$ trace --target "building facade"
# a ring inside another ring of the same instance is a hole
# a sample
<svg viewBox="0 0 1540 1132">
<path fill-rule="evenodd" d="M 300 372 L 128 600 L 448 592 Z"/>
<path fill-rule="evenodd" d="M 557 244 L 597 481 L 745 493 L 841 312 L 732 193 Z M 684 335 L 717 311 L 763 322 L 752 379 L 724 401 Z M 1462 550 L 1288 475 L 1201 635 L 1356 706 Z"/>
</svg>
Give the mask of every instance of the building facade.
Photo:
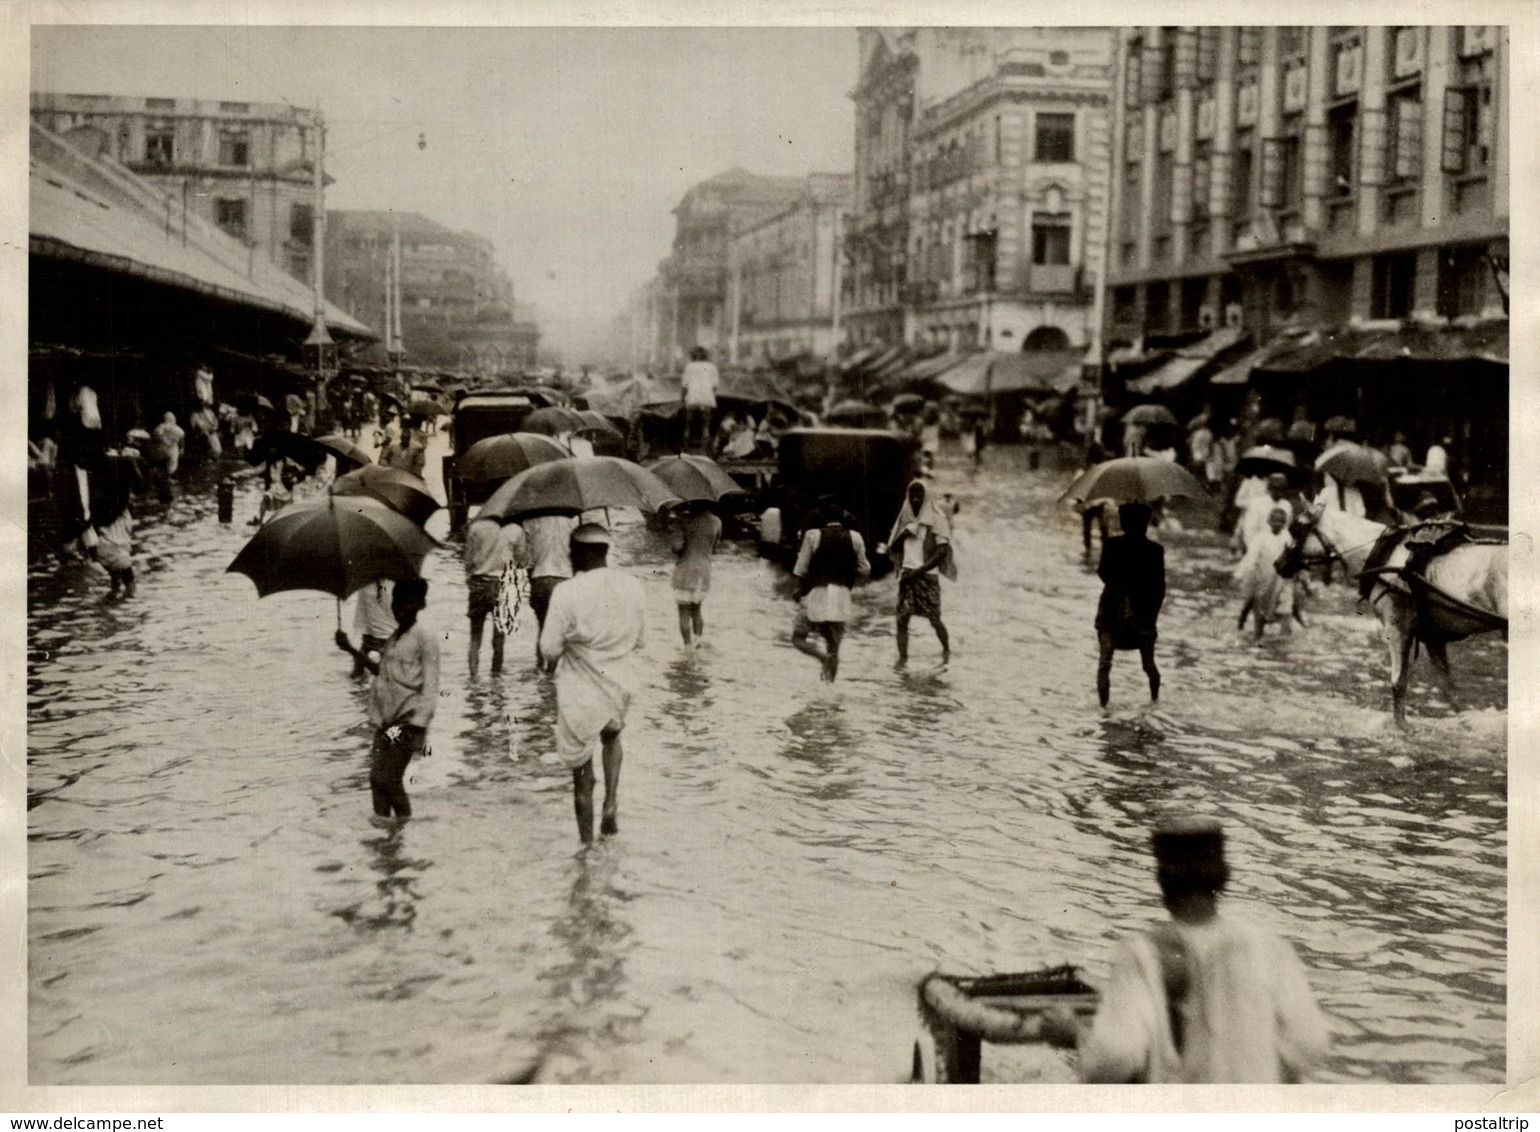
<svg viewBox="0 0 1540 1132">
<path fill-rule="evenodd" d="M 1312 27 L 1138 28 L 1125 32 L 1121 137 L 1117 139 L 1119 210 L 1111 271 L 1113 335 L 1133 341 L 1239 325 L 1261 346 L 1285 331 L 1359 320 L 1452 318 L 1504 313 L 1491 257 L 1506 257 L 1509 204 L 1507 118 L 1502 101 L 1508 47 L 1505 27 Z"/>
<path fill-rule="evenodd" d="M 852 177 L 847 174 L 814 173 L 806 179 L 802 194 L 785 208 L 765 218 L 744 223 L 732 235 L 729 248 L 729 342 L 725 357 L 731 362 L 772 362 L 802 355 L 831 356 L 840 339 L 839 278 L 844 213 L 850 208 Z"/>
<path fill-rule="evenodd" d="M 767 177 L 736 168 L 693 186 L 674 210 L 676 233 L 671 253 L 660 268 L 671 323 L 662 337 L 670 363 L 676 363 L 695 346 L 703 346 L 715 355 L 726 348 L 729 328 L 729 245 L 733 231 L 782 211 L 804 192 L 805 180 L 800 177 Z"/>
<path fill-rule="evenodd" d="M 516 316 L 512 283 L 496 262 L 492 242 L 476 234 L 454 231 L 418 213 L 359 210 L 333 210 L 328 213 L 326 231 L 326 292 L 332 300 L 361 320 L 384 326 L 387 266 L 398 230 L 401 248 L 401 336 L 408 364 L 472 369 L 487 373 L 516 372 L 535 366 L 539 337 L 538 326 Z"/>
<path fill-rule="evenodd" d="M 33 92 L 30 102 L 33 119 L 93 154 L 115 160 L 165 193 L 170 224 L 183 209 L 212 223 L 296 277 L 309 282 L 313 247 L 314 169 L 311 163 L 321 144 L 314 113 L 284 104 Z"/>
<path fill-rule="evenodd" d="M 922 28 L 865 30 L 861 33 L 862 73 L 856 92 L 855 185 L 847 248 L 846 320 L 851 343 L 1005 349 L 1082 347 L 1088 342 L 1091 293 L 1106 226 L 1108 187 L 1106 181 L 1113 32 L 1094 28 Z"/>
</svg>

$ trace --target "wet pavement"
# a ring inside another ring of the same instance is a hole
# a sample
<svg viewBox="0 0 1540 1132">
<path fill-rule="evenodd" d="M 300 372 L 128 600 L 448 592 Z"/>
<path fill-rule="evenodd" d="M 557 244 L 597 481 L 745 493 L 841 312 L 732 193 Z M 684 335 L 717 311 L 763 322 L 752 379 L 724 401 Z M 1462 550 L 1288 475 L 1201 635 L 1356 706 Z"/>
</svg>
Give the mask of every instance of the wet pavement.
<svg viewBox="0 0 1540 1132">
<path fill-rule="evenodd" d="M 212 483 L 193 487 L 139 528 L 140 596 L 113 606 L 99 569 L 35 563 L 29 582 L 29 1074 L 33 1084 L 498 1081 L 542 1059 L 544 1080 L 579 1082 L 890 1082 L 908 1077 L 918 979 L 936 967 L 959 973 L 1019 970 L 1068 960 L 1101 977 L 1115 936 L 1161 915 L 1146 844 L 1152 814 L 1188 802 L 1227 819 L 1234 876 L 1229 902 L 1295 940 L 1334 1028 L 1333 1080 L 1501 1081 L 1505 1064 L 1506 648 L 1494 637 L 1452 646 L 1463 710 L 1452 710 L 1418 661 L 1406 734 L 1391 727 L 1383 649 L 1341 585 L 1313 602 L 1309 630 L 1255 647 L 1236 634 L 1226 552 L 1212 534 L 1165 534 L 1171 593 L 1161 625 L 1162 703 L 1150 709 L 1135 656 L 1119 654 L 1109 712 L 1095 705 L 1093 615 L 1099 584 L 1080 556 L 1078 520 L 1053 505 L 1072 472 L 1027 472 L 1021 450 L 997 448 L 979 475 L 944 457 L 939 484 L 957 495 L 958 584 L 944 587 L 955 660 L 942 671 L 929 627 L 915 623 L 909 672 L 892 671 L 892 579 L 861 588 L 836 687 L 788 643 L 792 614 L 783 573 L 740 543 L 716 560 L 704 651 L 687 657 L 677 638 L 666 547 L 631 515 L 614 556 L 643 579 L 648 597 L 647 677 L 627 730 L 620 835 L 583 854 L 577 846 L 567 772 L 552 758 L 552 686 L 532 673 L 533 619 L 525 613 L 502 677 L 467 681 L 463 573 L 454 547 L 430 556 L 427 625 L 443 634 L 445 694 L 411 790 L 418 817 L 394 829 L 369 816 L 364 688 L 333 644 L 335 601 L 295 592 L 258 600 L 249 580 L 223 572 L 249 534 L 258 485 L 242 481 L 233 527 L 216 523 Z"/>
</svg>

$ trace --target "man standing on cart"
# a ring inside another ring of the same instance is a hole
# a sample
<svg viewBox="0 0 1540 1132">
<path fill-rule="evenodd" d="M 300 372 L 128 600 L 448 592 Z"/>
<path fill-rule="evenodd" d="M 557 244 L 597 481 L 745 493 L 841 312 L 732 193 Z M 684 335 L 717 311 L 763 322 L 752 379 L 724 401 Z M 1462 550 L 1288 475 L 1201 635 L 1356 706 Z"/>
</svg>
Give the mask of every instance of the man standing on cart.
<svg viewBox="0 0 1540 1132">
<path fill-rule="evenodd" d="M 1069 1011 L 1055 1007 L 1044 1016 L 1043 1040 L 1060 1047 L 1079 1047 L 1081 1080 L 1091 1083 L 1296 1083 L 1302 1081 L 1328 1050 L 1328 1029 L 1293 947 L 1268 929 L 1221 913 L 1216 902 L 1229 877 L 1222 827 L 1212 819 L 1186 818 L 1162 823 L 1153 834 L 1158 880 L 1171 920 L 1125 938 L 1118 947 L 1093 1025 L 1084 1029 Z"/>
</svg>

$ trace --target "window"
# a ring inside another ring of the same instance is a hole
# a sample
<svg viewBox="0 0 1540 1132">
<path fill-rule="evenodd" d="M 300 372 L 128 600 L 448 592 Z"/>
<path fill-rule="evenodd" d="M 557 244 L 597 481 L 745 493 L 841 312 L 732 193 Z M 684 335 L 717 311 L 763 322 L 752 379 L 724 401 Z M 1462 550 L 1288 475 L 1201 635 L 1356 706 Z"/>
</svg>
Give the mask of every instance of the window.
<svg viewBox="0 0 1540 1132">
<path fill-rule="evenodd" d="M 1159 66 L 1155 96 L 1156 101 L 1163 101 L 1172 97 L 1176 88 L 1177 53 L 1176 48 L 1177 29 L 1173 27 L 1162 28 L 1162 43 L 1159 55 Z"/>
<path fill-rule="evenodd" d="M 1485 306 L 1490 269 L 1484 245 L 1468 245 L 1441 249 L 1438 260 L 1437 313 L 1445 317 L 1479 314 Z"/>
<path fill-rule="evenodd" d="M 1372 267 L 1371 317 L 1381 319 L 1404 318 L 1410 314 L 1414 295 L 1417 257 L 1414 252 L 1375 257 Z"/>
<path fill-rule="evenodd" d="M 1356 181 L 1355 144 L 1356 138 L 1357 106 L 1356 102 L 1333 108 L 1329 113 L 1327 126 L 1328 146 L 1327 195 L 1332 198 L 1352 194 Z"/>
<path fill-rule="evenodd" d="M 174 164 L 174 130 L 159 128 L 151 128 L 146 131 L 145 142 L 145 163 L 152 166 L 169 167 Z"/>
<path fill-rule="evenodd" d="M 1147 332 L 1156 334 L 1168 332 L 1171 318 L 1171 285 L 1165 281 L 1150 282 L 1146 288 L 1146 304 L 1145 327 Z"/>
<path fill-rule="evenodd" d="M 309 203 L 291 203 L 290 224 L 290 240 L 309 247 L 313 241 L 314 211 Z"/>
<path fill-rule="evenodd" d="M 1173 219 L 1172 210 L 1174 170 L 1172 153 L 1157 153 L 1153 172 L 1152 199 L 1150 222 L 1151 232 L 1157 236 L 1170 232 Z"/>
<path fill-rule="evenodd" d="M 1249 217 L 1252 203 L 1252 148 L 1248 139 L 1244 145 L 1235 145 L 1235 176 L 1230 182 L 1230 215 L 1240 217 Z"/>
<path fill-rule="evenodd" d="M 1199 219 L 1208 217 L 1210 210 L 1212 167 L 1211 143 L 1201 142 L 1196 145 L 1192 165 L 1192 216 Z"/>
<path fill-rule="evenodd" d="M 1483 174 L 1491 163 L 1495 123 L 1492 84 L 1486 56 L 1462 61 L 1460 68 L 1461 85 L 1446 89 L 1444 111 L 1443 169 L 1447 172 L 1461 174 Z"/>
<path fill-rule="evenodd" d="M 1241 27 L 1238 32 L 1238 44 L 1237 61 L 1241 67 L 1256 66 L 1260 62 L 1261 52 L 1262 27 Z"/>
<path fill-rule="evenodd" d="M 1415 179 L 1420 174 L 1422 138 L 1422 104 L 1420 98 L 1420 87 L 1412 87 L 1391 97 L 1388 102 L 1388 138 L 1387 171 L 1394 182 Z"/>
<path fill-rule="evenodd" d="M 1302 58 L 1306 53 L 1308 28 L 1295 25 L 1281 26 L 1277 29 L 1278 45 L 1279 54 L 1284 58 Z"/>
<path fill-rule="evenodd" d="M 1300 115 L 1295 115 L 1283 121 L 1283 136 L 1278 139 L 1280 143 L 1281 183 L 1281 206 L 1287 208 L 1299 207 L 1303 194 L 1302 143 L 1303 124 Z"/>
<path fill-rule="evenodd" d="M 1141 40 L 1136 38 L 1129 42 L 1125 58 L 1124 81 L 1124 103 L 1126 107 L 1133 108 L 1141 104 L 1142 98 L 1142 55 L 1144 48 Z"/>
<path fill-rule="evenodd" d="M 222 131 L 220 135 L 219 150 L 219 163 L 223 166 L 244 167 L 249 165 L 249 134 L 245 131 Z"/>
<path fill-rule="evenodd" d="M 1068 214 L 1040 214 L 1034 214 L 1032 226 L 1032 245 L 1033 263 L 1039 265 L 1068 265 L 1070 261 L 1071 220 Z"/>
<path fill-rule="evenodd" d="M 1197 80 L 1200 85 L 1213 82 L 1217 78 L 1220 34 L 1220 29 L 1216 27 L 1204 27 L 1198 29 L 1196 66 L 1197 72 Z"/>
<path fill-rule="evenodd" d="M 1035 159 L 1040 162 L 1069 162 L 1074 160 L 1075 115 L 1071 113 L 1038 113 L 1035 120 L 1036 136 Z"/>
<path fill-rule="evenodd" d="M 1124 240 L 1133 240 L 1137 237 L 1142 211 L 1139 206 L 1141 181 L 1141 168 L 1138 162 L 1129 162 L 1125 165 L 1122 202 L 1121 209 L 1122 233 Z"/>
<path fill-rule="evenodd" d="M 216 199 L 216 224 L 227 233 L 244 240 L 247 235 L 247 210 L 248 202 L 244 199 Z"/>
</svg>

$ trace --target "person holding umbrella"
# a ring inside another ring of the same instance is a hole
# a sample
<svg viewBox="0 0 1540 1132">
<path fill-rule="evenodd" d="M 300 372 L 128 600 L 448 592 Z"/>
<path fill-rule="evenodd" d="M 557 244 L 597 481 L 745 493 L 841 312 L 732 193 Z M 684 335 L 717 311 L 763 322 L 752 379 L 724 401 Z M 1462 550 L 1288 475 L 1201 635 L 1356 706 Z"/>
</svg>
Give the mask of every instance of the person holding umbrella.
<svg viewBox="0 0 1540 1132">
<path fill-rule="evenodd" d="M 1164 547 L 1146 537 L 1152 510 L 1145 503 L 1124 503 L 1117 508 L 1122 534 L 1104 541 L 1098 573 L 1104 584 L 1095 619 L 1099 648 L 1097 687 L 1100 704 L 1105 708 L 1110 700 L 1110 672 L 1115 651 L 1138 649 L 1149 684 L 1152 703 L 1158 700 L 1161 678 L 1154 659 L 1158 615 L 1165 596 Z"/>
<path fill-rule="evenodd" d="M 644 594 L 636 578 L 607 566 L 610 532 L 597 523 L 585 523 L 574 529 L 569 546 L 574 576 L 555 587 L 540 636 L 539 651 L 556 665 L 557 718 L 555 731 L 558 754 L 573 772 L 574 806 L 580 839 L 586 845 L 593 841 L 594 750 L 601 747 L 605 789 L 600 831 L 604 836 L 618 833 L 618 783 L 623 755 L 621 735 L 637 683 L 633 654 L 642 647 L 645 633 Z"/>
<path fill-rule="evenodd" d="M 672 579 L 673 594 L 678 609 L 679 629 L 686 650 L 697 647 L 704 631 L 702 604 L 710 585 L 711 559 L 721 536 L 723 525 L 707 500 L 688 500 L 673 510 L 674 528 L 672 547 L 677 557 Z"/>
<path fill-rule="evenodd" d="M 464 558 L 467 581 L 470 634 L 468 664 L 469 676 L 475 680 L 479 670 L 479 657 L 486 618 L 496 610 L 502 577 L 507 567 L 518 559 L 523 548 L 523 533 L 516 525 L 510 529 L 517 542 L 509 538 L 497 519 L 477 517 L 466 529 Z M 502 672 L 505 634 L 493 620 L 491 674 L 495 677 Z"/>
<path fill-rule="evenodd" d="M 439 646 L 434 636 L 425 631 L 417 620 L 426 605 L 428 582 L 421 578 L 406 578 L 395 583 L 391 606 L 398 625 L 376 661 L 352 645 L 340 627 L 334 639 L 339 648 L 376 676 L 369 693 L 368 716 L 376 731 L 371 749 L 370 783 L 375 815 L 382 817 L 410 818 L 412 810 L 403 780 L 411 759 L 425 753 L 427 731 L 437 706 L 440 672 Z"/>
</svg>

